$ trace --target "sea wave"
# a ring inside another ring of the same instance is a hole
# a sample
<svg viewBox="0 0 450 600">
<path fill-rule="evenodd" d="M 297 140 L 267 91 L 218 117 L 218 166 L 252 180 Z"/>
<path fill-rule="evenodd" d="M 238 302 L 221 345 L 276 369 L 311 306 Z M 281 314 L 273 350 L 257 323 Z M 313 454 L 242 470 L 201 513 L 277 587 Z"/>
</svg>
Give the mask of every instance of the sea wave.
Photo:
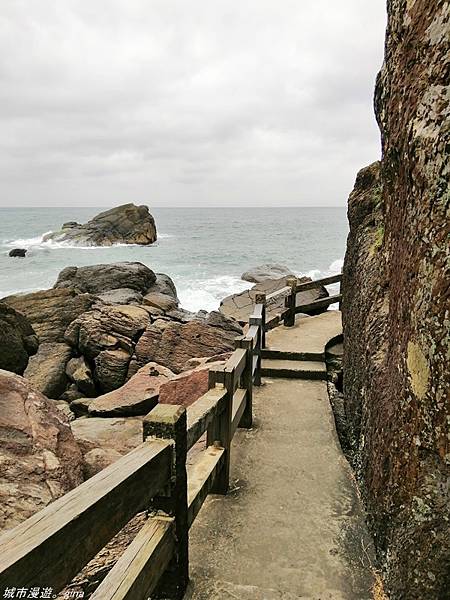
<svg viewBox="0 0 450 600">
<path fill-rule="evenodd" d="M 30 250 L 42 248 L 43 249 L 68 249 L 70 248 L 82 250 L 107 250 L 113 248 L 117 248 L 126 247 L 130 248 L 137 247 L 144 247 L 140 244 L 115 243 L 109 246 L 83 245 L 75 244 L 71 242 L 67 241 L 44 240 L 45 236 L 53 232 L 49 231 L 41 235 L 29 238 L 20 238 L 13 240 L 9 240 L 7 239 L 2 241 L 2 246 L 6 248 L 23 248 Z M 168 239 L 173 237 L 173 235 L 161 233 L 162 234 L 158 234 L 158 239 L 156 243 L 160 240 Z"/>
</svg>

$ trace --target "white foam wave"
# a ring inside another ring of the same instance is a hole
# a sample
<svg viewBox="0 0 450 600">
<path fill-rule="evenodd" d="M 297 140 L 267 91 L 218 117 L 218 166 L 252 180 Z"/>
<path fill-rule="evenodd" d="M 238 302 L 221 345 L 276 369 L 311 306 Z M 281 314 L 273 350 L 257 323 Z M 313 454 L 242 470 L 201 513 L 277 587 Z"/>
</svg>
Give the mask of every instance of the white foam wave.
<svg viewBox="0 0 450 600">
<path fill-rule="evenodd" d="M 217 310 L 222 299 L 229 295 L 241 292 L 250 288 L 252 284 L 242 281 L 239 277 L 227 275 L 223 275 L 217 277 L 200 280 L 199 279 L 187 282 L 184 286 L 182 281 L 178 283 L 178 294 L 180 301 L 180 305 L 184 308 L 191 311 L 197 311 L 203 309 L 208 311 Z"/>
<path fill-rule="evenodd" d="M 52 231 L 49 231 L 39 236 L 28 238 L 20 238 L 13 240 L 3 240 L 2 245 L 7 248 L 24 248 L 28 250 L 33 249 L 65 249 L 94 250 L 107 250 L 113 248 L 124 248 L 143 247 L 139 244 L 116 243 L 109 246 L 83 245 L 77 244 L 67 241 L 48 240 L 44 241 L 44 237 Z M 173 237 L 169 234 L 160 234 L 157 239 L 163 239 Z"/>
</svg>

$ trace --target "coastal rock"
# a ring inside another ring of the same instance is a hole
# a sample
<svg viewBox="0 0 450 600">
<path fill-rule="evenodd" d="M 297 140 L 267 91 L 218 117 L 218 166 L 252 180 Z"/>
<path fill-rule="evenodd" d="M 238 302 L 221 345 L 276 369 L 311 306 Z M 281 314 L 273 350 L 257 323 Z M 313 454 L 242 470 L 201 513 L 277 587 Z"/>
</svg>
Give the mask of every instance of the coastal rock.
<svg viewBox="0 0 450 600">
<path fill-rule="evenodd" d="M 67 328 L 73 320 L 83 313 L 89 310 L 96 299 L 91 294 L 80 294 L 72 289 L 51 289 L 31 293 L 14 295 L 1 299 L 4 303 L 25 315 L 30 322 L 38 337 L 40 343 L 47 342 L 64 342 L 64 335 Z"/>
<path fill-rule="evenodd" d="M 168 275 L 160 273 L 156 273 L 156 281 L 148 288 L 147 293 L 159 293 L 167 295 L 172 297 L 178 304 L 178 300 L 176 287 L 172 279 Z"/>
<path fill-rule="evenodd" d="M 0 368 L 9 371 L 19 374 L 23 373 L 27 366 L 30 356 L 36 353 L 38 348 L 38 339 L 32 327 L 29 322 L 23 315 L 4 303 L 0 302 Z"/>
<path fill-rule="evenodd" d="M 267 295 L 286 286 L 287 277 L 275 280 L 266 280 L 256 284 L 250 290 L 246 290 L 238 294 L 231 295 L 222 300 L 219 309 L 221 313 L 228 317 L 235 319 L 238 323 L 243 324 L 247 323 L 250 316 L 254 310 L 256 294 L 263 293 Z M 297 294 L 297 306 L 309 303 L 321 298 L 328 296 L 327 290 L 322 286 L 318 286 L 316 289 L 310 290 Z M 266 319 L 269 320 L 282 312 L 285 306 L 283 296 L 278 301 L 271 304 L 268 308 L 266 314 Z M 298 277 L 299 283 L 304 283 L 312 281 L 309 277 Z M 316 311 L 310 311 L 312 315 L 327 309 Z"/>
<path fill-rule="evenodd" d="M 22 249 L 16 248 L 17 249 L 12 249 L 8 254 L 9 257 L 13 257 L 24 258 L 26 255 L 27 251 L 26 249 Z"/>
<path fill-rule="evenodd" d="M 86 292 L 94 294 L 102 294 L 108 291 L 126 288 L 141 293 L 146 293 L 156 280 L 156 276 L 154 272 L 140 262 L 119 262 L 121 263 L 100 264 L 81 267 L 70 266 L 62 270 L 59 275 L 54 287 L 55 289 L 64 288 L 71 288 L 75 289 L 79 292 Z"/>
<path fill-rule="evenodd" d="M 130 203 L 113 208 L 99 214 L 83 225 L 73 222 L 65 223 L 60 231 L 50 233 L 44 236 L 44 241 L 52 241 L 72 243 L 76 245 L 97 246 L 110 246 L 117 243 L 147 245 L 154 243 L 157 238 L 156 228 L 154 219 L 150 213 L 147 206 L 137 206 Z"/>
<path fill-rule="evenodd" d="M 0 371 L 0 472 L 0 530 L 12 528 L 82 482 L 82 456 L 66 418 L 53 401 L 47 399 L 40 392 L 36 391 L 26 379 L 6 371 Z"/>
<path fill-rule="evenodd" d="M 174 299 L 172 295 L 169 295 L 158 292 L 151 292 L 146 294 L 143 298 L 144 304 L 153 307 L 158 308 L 164 312 L 173 310 L 177 308 L 178 302 Z"/>
<path fill-rule="evenodd" d="M 136 291 L 129 288 L 118 288 L 120 289 L 110 290 L 98 295 L 99 300 L 106 304 L 122 304 L 120 305 L 129 304 L 142 304 L 143 300 L 142 294 Z"/>
<path fill-rule="evenodd" d="M 137 306 L 127 305 L 103 305 L 83 314 L 71 324 L 66 333 L 66 341 L 75 348 L 79 354 L 84 355 L 91 365 L 95 365 L 94 378 L 100 390 L 106 392 L 119 387 L 125 382 L 128 365 L 134 349 L 136 341 L 145 330 L 150 321 L 150 317 L 147 311 Z"/>
<path fill-rule="evenodd" d="M 182 372 L 175 377 L 162 384 L 159 391 L 159 402 L 165 404 L 180 404 L 184 406 L 189 406 L 208 391 L 208 386 L 209 370 L 225 365 L 225 361 L 216 361 L 203 364 L 191 370 Z"/>
<path fill-rule="evenodd" d="M 102 392 L 110 392 L 121 387 L 126 380 L 131 355 L 130 351 L 119 348 L 117 349 L 110 349 L 101 351 L 94 359 L 95 368 L 94 373 L 95 380 Z"/>
<path fill-rule="evenodd" d="M 110 464 L 142 443 L 143 439 L 143 431 L 142 418 L 137 417 L 131 418 L 109 418 L 94 417 L 77 419 L 71 423 L 71 429 L 84 457 L 84 473 L 86 478 L 92 476 Z"/>
<path fill-rule="evenodd" d="M 155 406 L 158 401 L 159 392 L 161 385 L 174 377 L 174 373 L 167 368 L 155 363 L 149 363 L 143 367 L 120 388 L 99 397 L 92 401 L 89 406 L 89 412 L 91 415 L 104 417 L 117 416 L 126 416 L 145 415 Z"/>
<path fill-rule="evenodd" d="M 58 399 L 68 386 L 69 381 L 66 372 L 66 366 L 72 356 L 72 348 L 66 344 L 62 343 L 51 343 L 45 342 L 39 345 L 38 352 L 34 356 L 30 358 L 29 363 L 23 375 L 30 381 L 33 388 L 49 398 Z"/>
<path fill-rule="evenodd" d="M 278 264 L 264 264 L 250 269 L 241 275 L 242 280 L 254 283 L 260 283 L 269 280 L 271 281 L 290 276 L 297 276 L 288 267 Z"/>
<path fill-rule="evenodd" d="M 450 10 L 449 2 L 392 2 L 388 3 L 388 19 L 385 62 L 377 80 L 375 106 L 382 137 L 382 159 L 378 186 L 373 165 L 359 174 L 349 201 L 350 230 L 343 272 L 344 382 L 345 409 L 353 446 L 352 458 L 366 505 L 389 597 L 393 600 L 443 600 L 450 590 L 450 423 L 448 350 L 450 346 L 448 312 L 449 252 L 448 240 L 450 236 L 448 146 L 450 108 L 448 93 Z"/>
<path fill-rule="evenodd" d="M 92 372 L 90 367 L 84 357 L 79 357 L 70 359 L 67 365 L 66 370 L 67 377 L 74 383 L 76 387 L 74 391 L 78 391 L 80 396 L 95 397 L 97 394 Z M 76 399 L 72 393 L 72 396 L 65 396 L 64 399 L 70 400 L 74 400 Z"/>
<path fill-rule="evenodd" d="M 149 362 L 155 362 L 166 366 L 176 373 L 180 373 L 183 369 L 186 362 L 191 358 L 217 355 L 234 349 L 235 332 L 212 326 L 198 320 L 193 320 L 185 324 L 171 321 L 163 321 L 159 319 L 149 326 L 136 344 L 134 360 L 130 366 L 131 372 L 138 367 L 142 366 Z"/>
</svg>

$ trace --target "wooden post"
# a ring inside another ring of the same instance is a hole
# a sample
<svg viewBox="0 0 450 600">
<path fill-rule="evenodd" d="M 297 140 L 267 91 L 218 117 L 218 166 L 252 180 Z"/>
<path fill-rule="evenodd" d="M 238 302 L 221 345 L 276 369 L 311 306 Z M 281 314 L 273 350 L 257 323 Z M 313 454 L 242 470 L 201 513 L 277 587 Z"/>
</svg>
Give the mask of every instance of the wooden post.
<svg viewBox="0 0 450 600">
<path fill-rule="evenodd" d="M 261 348 L 266 348 L 266 293 L 257 293 L 256 296 L 256 304 L 262 304 L 263 308 L 262 307 L 261 322 Z"/>
<path fill-rule="evenodd" d="M 286 307 L 288 310 L 284 318 L 284 326 L 290 327 L 295 325 L 296 294 L 297 281 L 297 277 L 288 277 L 286 280 L 286 285 L 290 287 L 291 291 L 290 295 L 286 297 Z"/>
<path fill-rule="evenodd" d="M 218 383 L 222 383 L 226 389 L 227 393 L 224 402 L 224 409 L 211 424 L 207 432 L 207 442 L 208 446 L 213 445 L 222 447 L 225 451 L 222 467 L 216 477 L 211 490 L 212 493 L 221 494 L 226 494 L 229 486 L 230 458 L 232 405 L 233 401 L 235 377 L 235 373 L 234 369 L 228 372 L 223 369 L 209 370 L 209 389 L 214 388 Z"/>
<path fill-rule="evenodd" d="M 235 344 L 236 348 L 242 348 L 246 350 L 246 366 L 241 378 L 240 387 L 246 389 L 247 394 L 246 407 L 239 423 L 239 427 L 244 428 L 252 428 L 252 407 L 253 385 L 253 341 L 242 336 L 235 339 Z"/>
<path fill-rule="evenodd" d="M 182 406 L 158 404 L 143 420 L 144 438 L 152 437 L 173 440 L 174 446 L 173 453 L 172 476 L 166 494 L 153 498 L 152 509 L 163 512 L 175 518 L 175 533 L 176 543 L 174 556 L 170 563 L 168 568 L 161 578 L 156 589 L 152 594 L 152 598 L 171 600 L 181 600 L 184 596 L 189 580 L 188 535 L 188 513 L 186 459 L 187 453 L 187 426 L 186 409 Z"/>
</svg>

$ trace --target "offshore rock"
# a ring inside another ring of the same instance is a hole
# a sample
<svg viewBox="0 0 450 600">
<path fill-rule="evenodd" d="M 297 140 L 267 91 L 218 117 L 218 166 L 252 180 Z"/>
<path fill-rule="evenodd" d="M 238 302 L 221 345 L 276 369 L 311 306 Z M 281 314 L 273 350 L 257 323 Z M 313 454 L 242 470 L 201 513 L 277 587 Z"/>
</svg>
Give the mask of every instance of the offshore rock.
<svg viewBox="0 0 450 600">
<path fill-rule="evenodd" d="M 0 302 L 0 369 L 11 371 L 18 374 L 22 374 L 26 368 L 31 355 L 35 354 L 38 348 L 38 339 L 32 327 L 26 317 L 9 306 Z"/>
<path fill-rule="evenodd" d="M 450 345 L 448 311 L 450 197 L 448 147 L 450 124 L 449 82 L 450 54 L 450 4 L 439 0 L 409 2 L 392 0 L 388 4 L 388 21 L 385 62 L 377 81 L 375 100 L 376 113 L 382 136 L 382 159 L 378 186 L 375 166 L 360 173 L 349 203 L 350 231 L 343 274 L 344 382 L 346 414 L 353 445 L 353 462 L 360 480 L 389 594 L 391 600 L 443 600 L 450 589 L 450 421 L 448 351 Z"/>
<path fill-rule="evenodd" d="M 17 249 L 12 249 L 8 254 L 9 257 L 23 258 L 26 256 L 27 250 L 28 249 L 24 249 L 16 248 Z"/>
<path fill-rule="evenodd" d="M 54 232 L 43 237 L 44 241 L 52 241 L 90 246 L 110 246 L 114 244 L 130 244 L 149 245 L 156 241 L 157 235 L 154 217 L 150 214 L 147 206 L 137 206 L 131 203 L 119 206 L 99 214 L 83 225 L 73 222 L 65 223 L 60 231 Z"/>
<path fill-rule="evenodd" d="M 34 389 L 26 379 L 6 371 L 0 371 L 0 530 L 12 528 L 82 482 L 82 458 L 80 450 L 73 436 L 66 417 L 53 402 Z"/>
</svg>

